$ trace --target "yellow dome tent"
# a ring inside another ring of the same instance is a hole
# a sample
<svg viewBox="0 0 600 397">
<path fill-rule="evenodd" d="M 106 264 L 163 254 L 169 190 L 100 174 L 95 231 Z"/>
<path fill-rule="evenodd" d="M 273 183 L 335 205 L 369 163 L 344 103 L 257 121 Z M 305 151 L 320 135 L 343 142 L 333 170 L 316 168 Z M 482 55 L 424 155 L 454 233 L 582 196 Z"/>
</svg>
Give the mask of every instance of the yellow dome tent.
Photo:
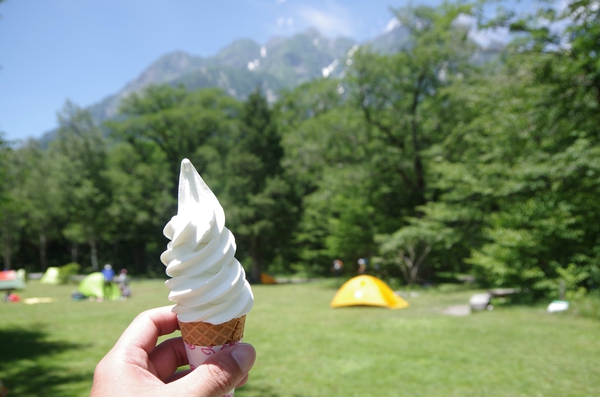
<svg viewBox="0 0 600 397">
<path fill-rule="evenodd" d="M 335 308 L 339 307 L 360 305 L 379 306 L 395 309 L 406 308 L 410 304 L 397 295 L 382 281 L 375 277 L 367 275 L 362 275 L 353 278 L 348 281 L 338 290 L 331 303 L 331 307 Z"/>
</svg>

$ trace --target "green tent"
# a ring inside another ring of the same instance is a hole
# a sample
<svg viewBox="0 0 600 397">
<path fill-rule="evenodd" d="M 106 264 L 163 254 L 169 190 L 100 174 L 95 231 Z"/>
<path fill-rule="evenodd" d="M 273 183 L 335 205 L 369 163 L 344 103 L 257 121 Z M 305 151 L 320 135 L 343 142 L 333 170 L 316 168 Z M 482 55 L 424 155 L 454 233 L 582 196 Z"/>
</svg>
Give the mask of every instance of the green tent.
<svg viewBox="0 0 600 397">
<path fill-rule="evenodd" d="M 49 267 L 44 274 L 40 280 L 41 283 L 46 284 L 51 284 L 55 285 L 60 283 L 60 269 L 57 267 Z"/>
<path fill-rule="evenodd" d="M 83 279 L 79 285 L 78 290 L 81 293 L 86 296 L 91 297 L 115 300 L 119 299 L 121 295 L 118 285 L 115 283 L 112 284 L 112 291 L 109 297 L 104 297 L 104 278 L 103 274 L 99 272 L 95 272 L 90 274 Z"/>
</svg>

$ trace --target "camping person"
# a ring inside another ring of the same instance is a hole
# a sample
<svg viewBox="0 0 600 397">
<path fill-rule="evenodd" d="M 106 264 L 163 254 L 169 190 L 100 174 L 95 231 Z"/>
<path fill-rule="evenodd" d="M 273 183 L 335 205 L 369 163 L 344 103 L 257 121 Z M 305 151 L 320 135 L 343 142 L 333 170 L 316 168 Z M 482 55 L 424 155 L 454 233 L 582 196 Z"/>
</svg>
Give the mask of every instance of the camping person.
<svg viewBox="0 0 600 397">
<path fill-rule="evenodd" d="M 128 285 L 127 276 L 127 270 L 123 268 L 124 269 L 121 269 L 119 274 L 117 277 L 117 281 L 121 293 L 121 297 L 126 298 L 130 297 L 131 295 L 131 290 Z"/>
<path fill-rule="evenodd" d="M 115 273 L 110 264 L 106 264 L 101 272 L 103 272 L 102 273 L 104 277 L 104 284 L 103 291 L 104 299 L 108 299 L 111 295 L 113 286 L 113 281 Z"/>
<path fill-rule="evenodd" d="M 367 260 L 364 258 L 359 258 L 358 261 L 359 268 L 358 269 L 358 274 L 361 275 L 365 274 L 367 269 Z"/>
<path fill-rule="evenodd" d="M 1 380 L 0 381 L 0 397 L 6 397 L 8 394 L 8 390 L 5 386 Z"/>
<path fill-rule="evenodd" d="M 332 271 L 333 272 L 335 277 L 339 278 L 341 275 L 343 267 L 343 263 L 341 260 L 337 259 L 336 258 L 333 262 Z"/>
</svg>

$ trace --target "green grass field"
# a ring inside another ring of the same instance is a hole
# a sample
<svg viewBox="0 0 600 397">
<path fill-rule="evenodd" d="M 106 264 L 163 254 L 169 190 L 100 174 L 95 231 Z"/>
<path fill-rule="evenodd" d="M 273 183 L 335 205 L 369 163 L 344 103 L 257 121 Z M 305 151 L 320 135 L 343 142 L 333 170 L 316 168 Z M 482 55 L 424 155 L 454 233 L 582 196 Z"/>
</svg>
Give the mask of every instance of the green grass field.
<svg viewBox="0 0 600 397">
<path fill-rule="evenodd" d="M 366 307 L 331 309 L 329 303 L 336 291 L 332 279 L 324 282 L 253 287 L 257 304 L 247 319 L 245 340 L 256 347 L 258 358 L 247 385 L 236 391 L 236 397 L 333 396 L 461 396 L 574 396 L 600 396 L 600 321 L 564 314 L 547 314 L 544 307 L 503 307 L 462 317 L 443 315 L 442 311 L 449 306 L 467 303 L 472 292 L 460 288 L 432 289 L 407 298 L 412 306 L 400 310 Z M 10 390 L 9 396 L 88 396 L 95 365 L 110 348 L 135 315 L 143 310 L 168 304 L 166 287 L 159 281 L 132 282 L 133 297 L 127 301 L 99 302 L 69 300 L 75 285 L 49 286 L 33 281 L 19 294 L 23 297 L 52 297 L 56 302 L 33 305 L 18 303 L 0 303 L 0 378 Z"/>
</svg>

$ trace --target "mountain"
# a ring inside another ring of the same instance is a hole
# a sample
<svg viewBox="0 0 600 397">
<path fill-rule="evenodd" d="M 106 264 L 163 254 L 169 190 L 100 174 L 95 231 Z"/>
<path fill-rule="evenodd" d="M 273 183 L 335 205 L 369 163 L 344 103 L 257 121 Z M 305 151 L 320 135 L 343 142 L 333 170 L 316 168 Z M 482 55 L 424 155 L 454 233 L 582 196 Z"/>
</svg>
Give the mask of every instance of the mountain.
<svg viewBox="0 0 600 397">
<path fill-rule="evenodd" d="M 209 87 L 219 87 L 234 97 L 244 99 L 259 85 L 271 103 L 277 98 L 277 94 L 281 89 L 293 87 L 316 78 L 325 77 L 339 77 L 343 75 L 347 60 L 360 44 L 349 38 L 328 39 L 313 28 L 302 33 L 289 37 L 274 37 L 263 46 L 249 39 L 237 40 L 221 50 L 213 57 L 204 58 L 192 55 L 182 51 L 176 51 L 162 56 L 142 72 L 138 77 L 126 84 L 124 88 L 88 108 L 96 121 L 100 122 L 116 117 L 122 100 L 133 93 L 139 92 L 153 84 L 183 85 L 191 90 Z M 381 53 L 390 53 L 397 52 L 408 43 L 409 32 L 406 28 L 398 25 L 388 30 L 371 41 L 360 45 L 368 45 L 374 50 Z M 55 138 L 56 131 L 51 131 L 43 135 L 41 140 L 44 145 Z M 481 58 L 487 59 L 491 56 L 489 49 L 482 50 Z"/>
<path fill-rule="evenodd" d="M 344 57 L 350 48 L 357 44 L 354 40 L 347 38 L 328 39 L 315 30 L 311 29 L 288 38 L 275 37 L 262 46 L 249 39 L 242 39 L 232 43 L 210 58 L 197 57 L 182 51 L 173 52 L 163 56 L 153 63 L 135 79 L 126 84 L 123 89 L 89 108 L 94 119 L 99 122 L 116 116 L 120 102 L 131 93 L 138 92 L 153 84 L 183 85 L 190 90 L 216 86 L 221 88 L 231 95 L 239 99 L 245 99 L 258 85 L 271 101 L 275 99 L 278 91 L 284 88 L 292 88 L 304 82 L 323 76 L 323 69 L 331 66 L 336 60 Z M 338 75 L 338 71 L 327 74 Z"/>
</svg>

